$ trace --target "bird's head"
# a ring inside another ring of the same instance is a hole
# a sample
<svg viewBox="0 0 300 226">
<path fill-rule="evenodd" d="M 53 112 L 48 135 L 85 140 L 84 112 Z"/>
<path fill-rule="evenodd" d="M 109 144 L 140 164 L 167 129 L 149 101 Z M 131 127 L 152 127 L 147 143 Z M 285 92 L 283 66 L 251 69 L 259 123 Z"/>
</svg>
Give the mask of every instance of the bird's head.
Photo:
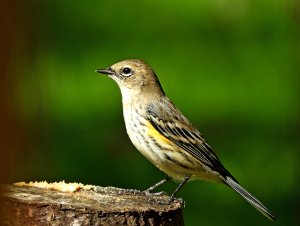
<svg viewBox="0 0 300 226">
<path fill-rule="evenodd" d="M 100 69 L 96 70 L 96 72 L 107 75 L 111 78 L 116 81 L 121 90 L 122 94 L 125 92 L 132 92 L 136 93 L 147 92 L 152 92 L 163 93 L 161 86 L 157 77 L 153 69 L 144 62 L 140 60 L 134 59 L 126 60 L 117 63 L 105 69 Z"/>
</svg>

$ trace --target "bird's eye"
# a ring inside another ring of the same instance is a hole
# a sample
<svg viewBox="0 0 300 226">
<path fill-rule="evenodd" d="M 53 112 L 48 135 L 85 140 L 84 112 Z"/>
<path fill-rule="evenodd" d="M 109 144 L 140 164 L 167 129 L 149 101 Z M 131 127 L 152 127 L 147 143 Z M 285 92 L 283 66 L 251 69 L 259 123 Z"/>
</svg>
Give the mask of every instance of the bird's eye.
<svg viewBox="0 0 300 226">
<path fill-rule="evenodd" d="M 123 76 L 127 76 L 127 77 L 132 75 L 132 70 L 128 67 L 124 67 L 122 70 L 122 74 Z"/>
</svg>

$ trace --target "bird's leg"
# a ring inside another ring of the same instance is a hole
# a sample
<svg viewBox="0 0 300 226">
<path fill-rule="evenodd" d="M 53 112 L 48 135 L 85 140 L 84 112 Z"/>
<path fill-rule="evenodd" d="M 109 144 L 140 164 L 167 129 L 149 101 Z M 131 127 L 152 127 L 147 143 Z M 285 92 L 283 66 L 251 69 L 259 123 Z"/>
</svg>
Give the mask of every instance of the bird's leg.
<svg viewBox="0 0 300 226">
<path fill-rule="evenodd" d="M 191 176 L 186 176 L 176 189 L 173 193 L 170 198 L 170 202 L 174 200 L 175 196 L 184 185 L 186 183 L 187 183 Z"/>
<path fill-rule="evenodd" d="M 145 193 L 149 193 L 161 185 L 162 185 L 167 182 L 172 178 L 169 177 L 167 177 L 165 178 L 152 186 L 144 191 Z M 160 192 L 158 193 L 154 193 L 159 195 L 161 194 L 165 193 L 164 192 Z"/>
</svg>

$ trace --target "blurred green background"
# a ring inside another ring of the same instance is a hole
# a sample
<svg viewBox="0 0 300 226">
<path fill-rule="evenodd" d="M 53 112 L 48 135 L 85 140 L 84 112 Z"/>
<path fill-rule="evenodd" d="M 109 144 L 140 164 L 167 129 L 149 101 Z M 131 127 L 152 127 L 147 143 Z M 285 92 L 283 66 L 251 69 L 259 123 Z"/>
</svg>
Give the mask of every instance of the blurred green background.
<svg viewBox="0 0 300 226">
<path fill-rule="evenodd" d="M 1 180 L 6 183 L 36 180 L 79 182 L 104 186 L 115 186 L 126 188 L 146 189 L 165 176 L 140 155 L 130 142 L 125 131 L 122 113 L 120 92 L 116 84 L 108 78 L 95 73 L 95 69 L 109 66 L 118 61 L 129 58 L 143 59 L 155 69 L 167 94 L 202 133 L 228 169 L 244 187 L 254 194 L 273 211 L 282 225 L 296 225 L 299 220 L 299 136 L 300 132 L 299 107 L 300 3 L 296 0 L 231 0 L 143 1 L 131 0 L 99 1 L 95 0 L 85 1 L 36 1 L 7 2 L 2 9 L 3 34 L 1 38 L 1 60 L 3 70 L 1 78 L 1 156 Z M 184 216 L 186 225 L 272 225 L 237 194 L 223 186 L 198 181 L 187 184 L 179 194 L 186 202 Z M 171 193 L 177 185 L 170 183 L 160 188 Z"/>
</svg>

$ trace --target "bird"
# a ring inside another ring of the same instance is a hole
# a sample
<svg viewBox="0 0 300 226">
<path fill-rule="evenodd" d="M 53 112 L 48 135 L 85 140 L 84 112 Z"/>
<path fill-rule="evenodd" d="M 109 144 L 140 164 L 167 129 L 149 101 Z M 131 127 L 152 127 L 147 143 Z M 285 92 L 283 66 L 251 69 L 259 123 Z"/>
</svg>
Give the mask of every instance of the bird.
<svg viewBox="0 0 300 226">
<path fill-rule="evenodd" d="M 122 99 L 123 114 L 127 133 L 131 141 L 141 154 L 158 168 L 166 174 L 167 177 L 144 191 L 149 193 L 161 185 L 173 179 L 175 181 L 180 183 L 170 197 L 171 202 L 178 192 L 188 181 L 195 180 L 202 180 L 224 184 L 233 189 L 265 216 L 269 219 L 276 222 L 277 220 L 270 210 L 266 207 L 254 196 L 242 187 L 239 183 L 223 165 L 215 153 L 205 140 L 202 135 L 174 104 L 171 100 L 165 93 L 155 72 L 146 62 L 138 59 L 129 59 L 118 62 L 107 68 L 101 69 L 97 69 L 96 72 L 106 75 L 115 81 L 120 88 Z"/>
</svg>

